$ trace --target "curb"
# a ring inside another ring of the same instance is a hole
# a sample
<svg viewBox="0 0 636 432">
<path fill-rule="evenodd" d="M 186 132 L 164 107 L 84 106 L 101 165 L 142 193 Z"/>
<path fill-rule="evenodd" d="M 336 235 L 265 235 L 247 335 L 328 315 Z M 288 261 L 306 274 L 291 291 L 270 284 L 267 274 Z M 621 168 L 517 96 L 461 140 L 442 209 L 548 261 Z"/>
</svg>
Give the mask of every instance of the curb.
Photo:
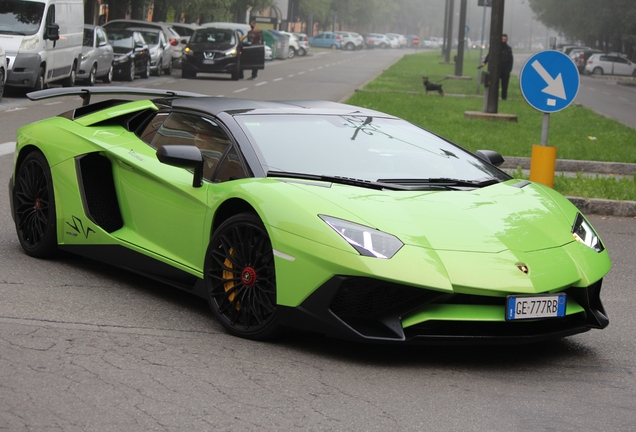
<svg viewBox="0 0 636 432">
<path fill-rule="evenodd" d="M 636 201 L 627 201 L 574 197 L 567 197 L 582 213 L 606 216 L 629 217 L 636 217 Z M 636 164 L 632 163 L 599 162 L 593 161 L 562 160 L 557 160 L 556 165 L 556 171 L 593 173 L 600 174 L 609 174 L 629 176 L 636 175 Z M 530 169 L 530 164 L 531 158 L 504 156 L 505 161 L 500 168 L 511 169 L 515 169 L 520 166 L 523 169 Z"/>
</svg>

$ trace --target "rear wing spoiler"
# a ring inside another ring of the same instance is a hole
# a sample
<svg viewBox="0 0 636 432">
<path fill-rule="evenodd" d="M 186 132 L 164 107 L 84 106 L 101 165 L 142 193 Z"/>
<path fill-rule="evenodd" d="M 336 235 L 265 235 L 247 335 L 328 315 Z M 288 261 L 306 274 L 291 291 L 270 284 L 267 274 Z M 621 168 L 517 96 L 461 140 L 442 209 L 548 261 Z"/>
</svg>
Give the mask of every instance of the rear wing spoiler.
<svg viewBox="0 0 636 432">
<path fill-rule="evenodd" d="M 82 107 L 90 104 L 91 95 L 111 95 L 119 94 L 139 96 L 160 97 L 206 97 L 210 95 L 187 92 L 168 90 L 152 89 L 118 86 L 102 87 L 73 87 L 53 88 L 27 93 L 26 96 L 33 101 L 66 96 L 80 96 L 83 101 Z"/>
</svg>

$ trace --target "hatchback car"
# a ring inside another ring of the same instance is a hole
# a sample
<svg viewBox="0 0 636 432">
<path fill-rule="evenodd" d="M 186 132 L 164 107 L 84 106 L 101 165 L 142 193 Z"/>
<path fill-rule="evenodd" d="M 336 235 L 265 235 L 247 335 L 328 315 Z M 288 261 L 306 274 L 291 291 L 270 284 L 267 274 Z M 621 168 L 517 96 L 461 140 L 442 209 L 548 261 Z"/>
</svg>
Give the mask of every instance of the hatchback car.
<svg viewBox="0 0 636 432">
<path fill-rule="evenodd" d="M 316 47 L 336 49 L 340 49 L 342 46 L 342 40 L 341 36 L 335 33 L 331 32 L 323 32 L 313 37 L 309 38 L 309 42 L 312 47 Z"/>
<path fill-rule="evenodd" d="M 169 24 L 179 35 L 178 44 L 175 46 L 173 46 L 173 67 L 177 68 L 181 68 L 181 62 L 183 51 L 194 31 L 201 26 L 196 24 L 178 23 L 161 23 L 164 24 Z"/>
<path fill-rule="evenodd" d="M 295 32 L 294 34 L 298 40 L 299 48 L 298 56 L 304 56 L 308 53 L 310 48 L 309 39 L 306 34 L 302 33 L 299 33 Z"/>
<path fill-rule="evenodd" d="M 161 30 L 172 48 L 178 47 L 179 43 L 180 34 L 172 27 L 171 23 L 164 23 L 150 22 L 141 20 L 121 19 L 118 19 L 107 22 L 102 26 L 106 29 L 116 29 L 131 28 L 133 27 L 138 28 L 140 27 L 157 29 Z M 173 62 L 178 63 L 180 54 L 180 50 L 176 49 L 172 56 Z"/>
<path fill-rule="evenodd" d="M 142 78 L 148 78 L 150 74 L 150 61 L 149 48 L 141 33 L 127 29 L 113 29 L 107 28 L 107 35 L 114 49 L 114 57 L 113 64 L 115 76 L 127 81 L 133 81 L 137 74 Z"/>
<path fill-rule="evenodd" d="M 364 48 L 364 39 L 359 33 L 340 31 L 336 31 L 335 33 L 340 35 L 342 38 L 341 42 L 343 49 L 351 51 L 351 50 L 355 50 Z"/>
<path fill-rule="evenodd" d="M 383 34 L 371 33 L 366 35 L 366 44 L 373 47 L 378 48 L 387 48 L 391 47 L 391 42 L 387 36 Z"/>
<path fill-rule="evenodd" d="M 597 75 L 627 75 L 636 76 L 636 64 L 620 54 L 614 53 L 610 53 L 608 54 L 595 54 L 591 55 L 585 67 L 585 72 Z"/>
<path fill-rule="evenodd" d="M 569 56 L 575 64 L 580 74 L 585 73 L 585 67 L 591 55 L 603 53 L 603 50 L 593 49 L 575 49 L 570 52 Z"/>
<path fill-rule="evenodd" d="M 196 78 L 197 73 L 214 73 L 231 74 L 233 81 L 242 78 L 243 70 L 258 69 L 264 69 L 265 54 L 263 45 L 252 45 L 246 38 L 241 41 L 238 30 L 210 27 L 202 27 L 194 32 L 184 49 L 181 68 L 183 78 Z"/>
<path fill-rule="evenodd" d="M 158 76 L 162 73 L 166 75 L 171 75 L 173 64 L 173 48 L 167 40 L 164 34 L 160 29 L 146 27 L 132 28 L 132 27 L 128 29 L 137 31 L 141 34 L 148 45 L 150 57 L 150 70 L 151 74 Z"/>
<path fill-rule="evenodd" d="M 110 83 L 113 78 L 113 70 L 114 50 L 104 29 L 100 26 L 85 24 L 84 29 L 83 44 L 80 67 L 76 77 L 78 81 L 83 81 L 90 86 L 94 85 L 97 79 L 101 80 L 105 83 Z"/>
</svg>

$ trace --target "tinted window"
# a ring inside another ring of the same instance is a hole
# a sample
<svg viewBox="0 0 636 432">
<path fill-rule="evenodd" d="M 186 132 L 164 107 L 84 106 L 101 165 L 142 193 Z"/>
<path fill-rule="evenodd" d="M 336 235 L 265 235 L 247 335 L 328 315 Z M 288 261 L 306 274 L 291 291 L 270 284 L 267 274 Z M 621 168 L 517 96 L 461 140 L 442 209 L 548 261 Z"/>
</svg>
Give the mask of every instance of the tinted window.
<svg viewBox="0 0 636 432">
<path fill-rule="evenodd" d="M 231 30 L 217 29 L 211 29 L 209 30 L 197 30 L 194 34 L 191 39 L 193 43 L 216 43 L 231 44 L 235 44 L 235 32 Z"/>
<path fill-rule="evenodd" d="M 179 113 L 171 113 L 156 132 L 151 142 L 152 147 L 157 148 L 162 145 L 194 145 L 200 149 L 204 159 L 204 165 L 203 174 L 204 178 L 210 181 L 224 181 L 237 176 L 239 169 L 231 160 L 223 165 L 223 178 L 215 179 L 215 173 L 221 160 L 231 147 L 231 143 L 221 128 L 213 121 L 207 118 L 189 114 Z M 152 132 L 148 127 L 148 135 Z"/>
<path fill-rule="evenodd" d="M 89 47 L 93 47 L 93 34 L 94 30 L 85 28 L 84 31 L 83 42 L 83 46 Z"/>
</svg>

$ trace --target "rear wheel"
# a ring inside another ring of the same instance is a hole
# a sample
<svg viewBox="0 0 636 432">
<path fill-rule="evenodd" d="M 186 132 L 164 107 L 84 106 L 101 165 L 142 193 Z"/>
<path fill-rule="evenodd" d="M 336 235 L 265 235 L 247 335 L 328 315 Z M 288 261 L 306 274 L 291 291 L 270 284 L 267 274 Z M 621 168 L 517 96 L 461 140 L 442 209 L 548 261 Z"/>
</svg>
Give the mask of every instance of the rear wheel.
<svg viewBox="0 0 636 432">
<path fill-rule="evenodd" d="M 337 49 L 338 48 L 336 44 L 332 44 L 330 48 L 333 49 Z"/>
<path fill-rule="evenodd" d="M 353 43 L 352 42 L 348 42 L 345 46 L 346 50 L 353 51 L 355 47 Z"/>
<path fill-rule="evenodd" d="M 150 74 L 150 60 L 148 59 L 146 63 L 144 71 L 140 74 L 141 78 L 145 79 L 149 78 Z"/>
<path fill-rule="evenodd" d="M 173 60 L 169 61 L 167 66 L 164 70 L 163 68 L 163 73 L 166 75 L 170 75 L 172 74 L 173 64 Z"/>
<path fill-rule="evenodd" d="M 113 66 L 111 65 L 108 72 L 102 79 L 103 82 L 106 83 L 111 83 L 113 79 Z"/>
<path fill-rule="evenodd" d="M 306 51 L 303 47 L 299 48 L 298 55 L 301 56 L 305 56 L 307 52 Z"/>
<path fill-rule="evenodd" d="M 593 70 L 593 74 L 596 75 L 603 75 L 603 69 L 600 67 L 595 67 Z"/>
<path fill-rule="evenodd" d="M 288 55 L 288 59 L 292 59 L 294 58 L 296 54 L 296 50 L 292 47 L 290 47 L 289 50 Z"/>
<path fill-rule="evenodd" d="M 89 73 L 88 79 L 87 80 L 87 84 L 90 86 L 94 86 L 94 85 L 96 81 L 97 66 L 95 65 L 93 65 Z"/>
<path fill-rule="evenodd" d="M 76 79 L 76 65 L 75 62 L 72 66 L 70 74 L 67 78 L 62 81 L 63 88 L 64 87 L 72 87 L 75 85 Z"/>
<path fill-rule="evenodd" d="M 28 255 L 40 258 L 49 257 L 55 255 L 57 248 L 56 219 L 55 204 L 51 174 L 48 163 L 43 154 L 38 151 L 34 151 L 28 155 L 20 166 L 16 174 L 13 196 L 14 204 L 14 219 L 19 240 L 22 247 Z"/>
<path fill-rule="evenodd" d="M 127 76 L 125 77 L 126 79 L 126 81 L 134 81 L 136 74 L 136 69 L 135 64 L 133 59 L 131 59 L 130 62 L 129 68 L 129 72 Z"/>
<path fill-rule="evenodd" d="M 3 95 L 4 89 L 5 78 L 4 69 L 0 69 L 0 100 L 1 100 Z"/>
<path fill-rule="evenodd" d="M 159 60 L 159 63 L 156 70 L 153 74 L 153 75 L 158 76 L 160 76 L 163 68 L 162 67 L 162 62 L 163 61 Z"/>
<path fill-rule="evenodd" d="M 204 276 L 210 305 L 214 314 L 229 333 L 244 338 L 260 340 L 274 337 L 280 330 L 276 306 L 276 283 L 273 250 L 267 231 L 259 218 L 252 213 L 244 213 L 232 217 L 221 224 L 215 231 L 210 242 L 205 260 L 205 272 Z"/>
</svg>

